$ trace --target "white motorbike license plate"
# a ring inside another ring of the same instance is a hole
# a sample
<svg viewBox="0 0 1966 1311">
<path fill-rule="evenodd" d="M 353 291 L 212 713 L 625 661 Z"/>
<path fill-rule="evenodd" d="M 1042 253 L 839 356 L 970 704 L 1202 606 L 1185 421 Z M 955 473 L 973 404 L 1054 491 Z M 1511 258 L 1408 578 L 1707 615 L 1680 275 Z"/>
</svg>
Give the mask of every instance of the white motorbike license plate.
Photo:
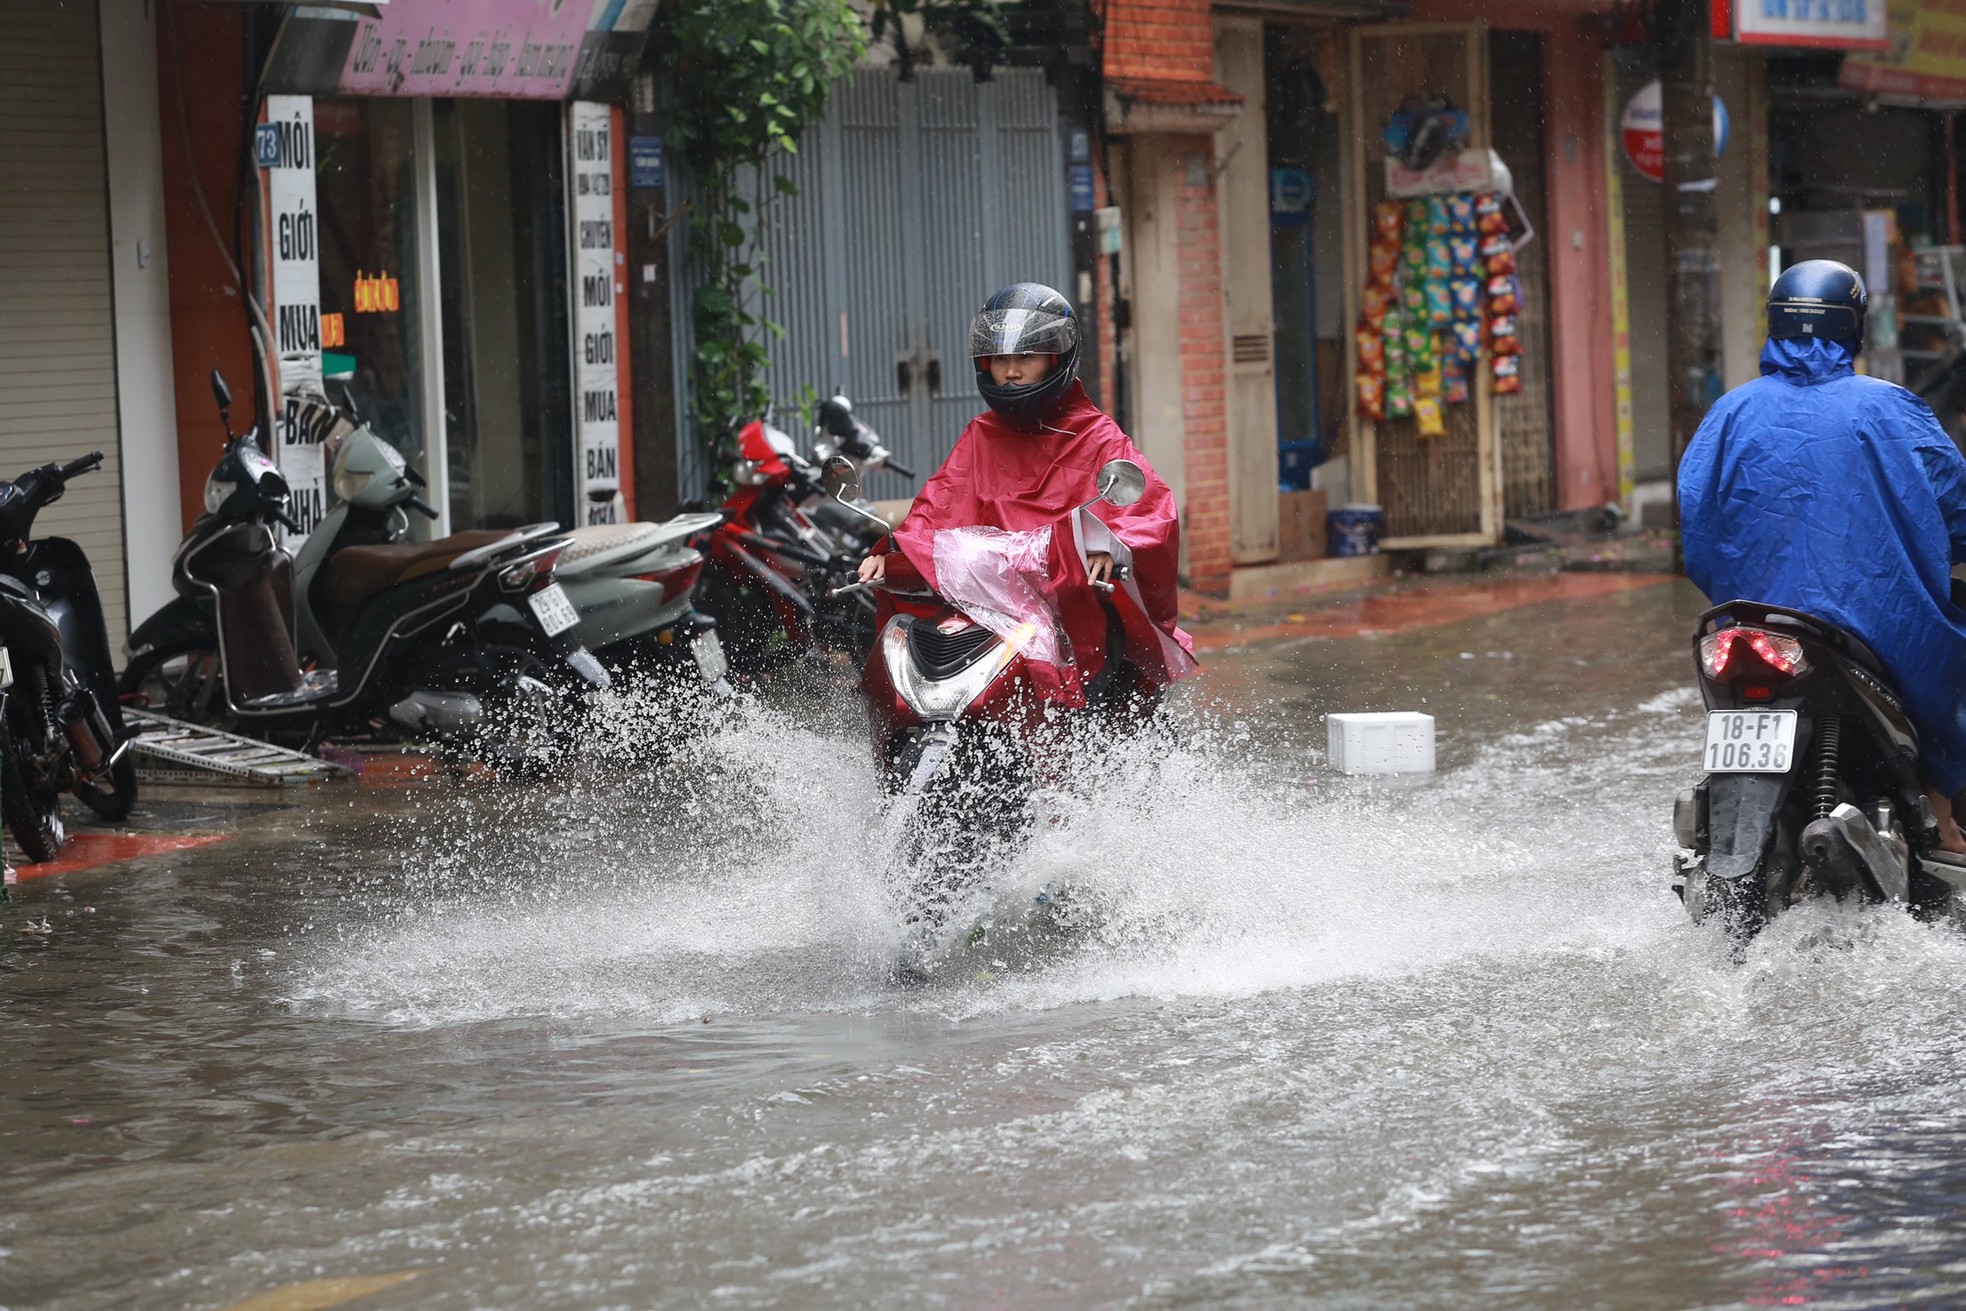
<svg viewBox="0 0 1966 1311">
<path fill-rule="evenodd" d="M 713 684 L 724 677 L 728 670 L 727 660 L 717 633 L 709 632 L 695 639 L 692 644 L 692 653 L 697 663 L 703 682 Z"/>
<path fill-rule="evenodd" d="M 528 596 L 528 604 L 548 636 L 555 636 L 579 623 L 579 614 L 559 583 L 554 583 Z"/>
<path fill-rule="evenodd" d="M 1792 768 L 1798 719 L 1797 711 L 1729 711 L 1709 711 L 1703 765 L 1708 773 L 1786 773 Z"/>
</svg>

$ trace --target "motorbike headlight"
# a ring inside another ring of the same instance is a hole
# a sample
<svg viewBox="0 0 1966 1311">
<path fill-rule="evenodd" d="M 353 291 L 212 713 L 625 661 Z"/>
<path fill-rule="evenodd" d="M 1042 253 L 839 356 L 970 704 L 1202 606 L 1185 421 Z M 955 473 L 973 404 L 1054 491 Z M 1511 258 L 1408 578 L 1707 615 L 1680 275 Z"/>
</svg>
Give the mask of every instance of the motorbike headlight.
<svg viewBox="0 0 1966 1311">
<path fill-rule="evenodd" d="M 361 471 L 352 470 L 344 463 L 338 463 L 333 474 L 333 488 L 337 496 L 344 501 L 354 500 L 372 481 L 375 475 L 373 470 Z"/>
<path fill-rule="evenodd" d="M 236 490 L 236 486 L 232 481 L 221 479 L 215 475 L 208 477 L 204 490 L 204 506 L 207 513 L 217 513 L 220 507 Z"/>
<path fill-rule="evenodd" d="M 933 680 L 916 666 L 908 646 L 909 629 L 914 621 L 904 616 L 891 620 L 882 636 L 882 655 L 892 683 L 904 702 L 926 722 L 954 720 L 975 701 L 1034 636 L 1036 629 L 1028 622 L 987 648 L 979 658 L 947 678 Z"/>
</svg>

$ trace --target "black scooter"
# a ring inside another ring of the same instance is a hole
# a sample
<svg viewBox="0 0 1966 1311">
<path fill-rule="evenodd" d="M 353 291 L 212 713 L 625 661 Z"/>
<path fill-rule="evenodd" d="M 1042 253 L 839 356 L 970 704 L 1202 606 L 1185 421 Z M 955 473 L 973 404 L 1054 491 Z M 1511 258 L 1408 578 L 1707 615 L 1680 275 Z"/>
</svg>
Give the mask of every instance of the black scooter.
<svg viewBox="0 0 1966 1311">
<path fill-rule="evenodd" d="M 341 544 L 313 580 L 334 605 L 336 668 L 303 667 L 297 644 L 295 565 L 269 525 L 295 526 L 287 513 L 289 486 L 257 444 L 256 431 L 234 436 L 227 420 L 225 449 L 207 484 L 206 507 L 173 558 L 173 582 L 179 596 L 134 631 L 122 695 L 161 713 L 313 749 L 330 735 L 342 740 L 422 740 L 469 752 L 497 768 L 532 772 L 558 747 L 559 696 L 538 673 L 543 666 L 534 651 L 488 639 L 479 629 L 487 615 L 553 586 L 553 563 L 569 539 L 547 532 L 466 534 L 426 544 L 357 547 Z M 590 674 L 592 685 L 606 686 L 608 676 L 571 637 L 549 635 L 535 618 L 522 639 Z M 363 435 L 347 413 L 318 405 L 321 432 L 333 442 Z M 230 392 L 215 371 L 212 384 L 223 420 L 229 415 Z"/>
<path fill-rule="evenodd" d="M 1804 612 L 1739 599 L 1711 609 L 1701 619 L 1693 653 L 1707 710 L 1702 781 L 1679 796 L 1674 813 L 1675 836 L 1685 851 L 1675 858 L 1674 886 L 1696 923 L 1712 917 L 1741 945 L 1780 912 L 1813 896 L 1904 904 L 1925 919 L 1966 910 L 1966 863 L 1938 852 L 1939 830 L 1917 774 L 1918 736 L 1886 668 L 1857 637 Z"/>
<path fill-rule="evenodd" d="M 26 859 L 39 862 L 54 859 L 66 839 L 60 812 L 60 794 L 70 792 L 107 820 L 127 817 L 137 796 L 134 762 L 129 759 L 100 596 L 85 552 L 65 538 L 31 536 L 36 515 L 61 497 L 70 478 L 101 468 L 103 453 L 95 452 L 64 465 L 47 464 L 0 487 L 0 702 L 0 811 Z"/>
</svg>

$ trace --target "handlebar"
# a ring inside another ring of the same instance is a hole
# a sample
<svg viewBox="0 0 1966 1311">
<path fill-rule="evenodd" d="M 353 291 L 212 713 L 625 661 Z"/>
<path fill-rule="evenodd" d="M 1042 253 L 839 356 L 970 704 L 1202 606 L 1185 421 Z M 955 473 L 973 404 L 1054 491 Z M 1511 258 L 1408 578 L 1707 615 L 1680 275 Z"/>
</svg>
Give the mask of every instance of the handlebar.
<svg viewBox="0 0 1966 1311">
<path fill-rule="evenodd" d="M 914 479 L 917 475 L 914 470 L 890 457 L 883 460 L 883 467 L 905 478 Z"/>
<path fill-rule="evenodd" d="M 61 466 L 59 472 L 61 479 L 65 481 L 70 478 L 99 469 L 104 461 L 104 453 L 98 450 Z"/>
<path fill-rule="evenodd" d="M 270 511 L 271 517 L 290 532 L 298 534 L 302 531 L 301 525 L 285 511 L 275 508 Z"/>
<path fill-rule="evenodd" d="M 411 496 L 406 503 L 410 508 L 423 515 L 430 520 L 435 521 L 440 517 L 440 513 L 437 509 L 425 502 L 419 497 Z"/>
</svg>

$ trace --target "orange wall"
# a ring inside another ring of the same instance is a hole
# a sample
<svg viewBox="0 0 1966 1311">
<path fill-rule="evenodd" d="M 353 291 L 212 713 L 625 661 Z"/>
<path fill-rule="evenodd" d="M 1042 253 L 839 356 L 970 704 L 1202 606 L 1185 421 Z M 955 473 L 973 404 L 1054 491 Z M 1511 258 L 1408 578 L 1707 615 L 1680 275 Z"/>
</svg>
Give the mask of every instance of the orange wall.
<svg viewBox="0 0 1966 1311">
<path fill-rule="evenodd" d="M 159 86 L 167 238 L 169 243 L 171 327 L 179 452 L 179 495 L 186 528 L 202 510 L 202 487 L 221 450 L 223 434 L 207 382 L 214 366 L 224 373 L 232 390 L 234 428 L 253 423 L 253 362 L 245 308 L 222 250 L 202 212 L 190 179 L 197 178 L 228 252 L 231 244 L 245 116 L 245 6 L 205 6 L 178 3 L 159 5 Z"/>
</svg>

